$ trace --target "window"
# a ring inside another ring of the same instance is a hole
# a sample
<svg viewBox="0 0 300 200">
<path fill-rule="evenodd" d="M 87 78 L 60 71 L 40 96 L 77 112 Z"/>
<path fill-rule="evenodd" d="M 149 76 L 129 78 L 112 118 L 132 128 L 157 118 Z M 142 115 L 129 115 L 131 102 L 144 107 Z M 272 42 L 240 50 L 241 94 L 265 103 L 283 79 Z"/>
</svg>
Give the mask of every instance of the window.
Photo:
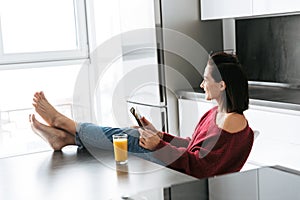
<svg viewBox="0 0 300 200">
<path fill-rule="evenodd" d="M 32 102 L 34 92 L 43 90 L 49 99 L 59 111 L 72 118 L 73 96 L 74 86 L 76 82 L 77 76 L 83 64 L 88 58 L 88 51 L 86 19 L 84 0 L 0 0 L 0 91 L 1 95 L 0 102 L 0 158 L 9 156 L 34 152 L 50 149 L 49 145 L 32 132 L 28 118 L 29 114 L 34 113 Z"/>
<path fill-rule="evenodd" d="M 78 59 L 87 57 L 87 43 L 84 6 L 84 1 L 82 0 L 24 0 L 1 0 L 0 9 L 0 64 L 7 63 L 34 62 L 38 61 L 59 60 Z"/>
</svg>

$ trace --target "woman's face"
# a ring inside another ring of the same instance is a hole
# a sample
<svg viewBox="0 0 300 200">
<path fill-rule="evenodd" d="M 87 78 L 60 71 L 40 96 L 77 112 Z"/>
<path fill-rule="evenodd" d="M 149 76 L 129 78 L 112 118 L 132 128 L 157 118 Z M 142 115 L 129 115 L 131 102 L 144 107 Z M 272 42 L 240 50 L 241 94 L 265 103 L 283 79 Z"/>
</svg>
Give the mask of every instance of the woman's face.
<svg viewBox="0 0 300 200">
<path fill-rule="evenodd" d="M 216 82 L 211 75 L 212 67 L 214 67 L 208 64 L 207 65 L 204 72 L 204 79 L 200 85 L 201 88 L 204 89 L 205 93 L 205 96 L 206 100 L 210 100 L 214 99 L 219 100 L 221 95 L 221 92 L 224 91 L 225 87 L 225 83 L 223 81 L 219 82 Z"/>
</svg>

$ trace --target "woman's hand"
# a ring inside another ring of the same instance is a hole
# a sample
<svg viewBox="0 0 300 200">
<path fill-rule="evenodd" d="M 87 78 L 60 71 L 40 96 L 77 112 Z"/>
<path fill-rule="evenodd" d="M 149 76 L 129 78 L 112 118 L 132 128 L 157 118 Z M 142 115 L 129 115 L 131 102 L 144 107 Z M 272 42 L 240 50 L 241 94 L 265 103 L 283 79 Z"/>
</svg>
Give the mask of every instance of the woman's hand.
<svg viewBox="0 0 300 200">
<path fill-rule="evenodd" d="M 150 130 L 159 136 L 160 139 L 162 139 L 163 135 L 163 133 L 159 131 L 154 127 L 152 123 L 148 121 L 145 117 L 143 117 L 140 119 L 142 124 L 144 128 L 145 129 Z"/>
<path fill-rule="evenodd" d="M 144 129 L 140 128 L 138 130 L 140 134 L 139 145 L 144 148 L 147 149 L 151 150 L 155 150 L 161 139 L 156 132 L 153 131 L 149 129 Z"/>
</svg>

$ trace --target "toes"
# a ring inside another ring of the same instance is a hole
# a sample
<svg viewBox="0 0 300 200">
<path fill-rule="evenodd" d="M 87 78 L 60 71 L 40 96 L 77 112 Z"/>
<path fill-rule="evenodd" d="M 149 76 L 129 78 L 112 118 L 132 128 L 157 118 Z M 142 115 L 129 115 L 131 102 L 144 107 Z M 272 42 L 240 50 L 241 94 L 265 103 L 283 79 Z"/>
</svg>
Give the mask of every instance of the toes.
<svg viewBox="0 0 300 200">
<path fill-rule="evenodd" d="M 36 99 L 39 99 L 39 95 L 40 96 L 38 92 L 37 91 L 34 95 L 35 100 Z"/>
<path fill-rule="evenodd" d="M 33 98 L 33 102 L 37 103 L 38 101 L 38 99 L 37 98 Z"/>
<path fill-rule="evenodd" d="M 41 98 L 46 99 L 46 98 L 43 91 L 42 91 L 39 93 Z"/>
<path fill-rule="evenodd" d="M 35 92 L 34 97 L 35 100 L 36 98 L 36 101 L 43 99 L 45 99 L 45 96 L 43 92 L 41 91 L 39 92 Z"/>
<path fill-rule="evenodd" d="M 35 122 L 37 121 L 34 114 L 29 114 L 29 122 L 33 123 L 37 123 Z"/>
<path fill-rule="evenodd" d="M 29 116 L 29 120 L 34 126 L 37 122 L 37 121 L 34 114 L 30 114 Z"/>
<path fill-rule="evenodd" d="M 35 122 L 36 120 L 35 115 L 33 114 L 31 114 L 31 118 L 32 122 Z"/>
<path fill-rule="evenodd" d="M 43 100 L 47 100 L 46 99 L 45 95 L 43 91 L 39 91 L 41 92 L 37 92 L 34 94 L 33 101 L 33 102 L 37 104 L 39 102 Z"/>
<path fill-rule="evenodd" d="M 32 103 L 33 107 L 36 108 L 37 108 L 37 104 L 36 103 Z"/>
</svg>

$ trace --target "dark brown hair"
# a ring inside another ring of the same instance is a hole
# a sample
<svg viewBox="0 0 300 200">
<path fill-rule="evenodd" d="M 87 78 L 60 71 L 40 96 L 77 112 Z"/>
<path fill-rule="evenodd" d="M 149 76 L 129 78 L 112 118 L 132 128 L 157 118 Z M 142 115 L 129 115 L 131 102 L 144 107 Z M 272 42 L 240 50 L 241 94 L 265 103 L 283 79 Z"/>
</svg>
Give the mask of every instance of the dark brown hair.
<svg viewBox="0 0 300 200">
<path fill-rule="evenodd" d="M 236 112 L 241 114 L 248 109 L 249 103 L 248 80 L 245 73 L 242 68 L 240 64 L 236 55 L 223 52 L 217 52 L 210 55 L 209 61 L 208 61 L 210 65 L 215 66 L 212 70 L 212 75 L 213 79 L 217 82 L 224 81 L 226 85 L 224 101 L 224 105 L 221 105 L 223 109 L 227 112 Z"/>
</svg>

